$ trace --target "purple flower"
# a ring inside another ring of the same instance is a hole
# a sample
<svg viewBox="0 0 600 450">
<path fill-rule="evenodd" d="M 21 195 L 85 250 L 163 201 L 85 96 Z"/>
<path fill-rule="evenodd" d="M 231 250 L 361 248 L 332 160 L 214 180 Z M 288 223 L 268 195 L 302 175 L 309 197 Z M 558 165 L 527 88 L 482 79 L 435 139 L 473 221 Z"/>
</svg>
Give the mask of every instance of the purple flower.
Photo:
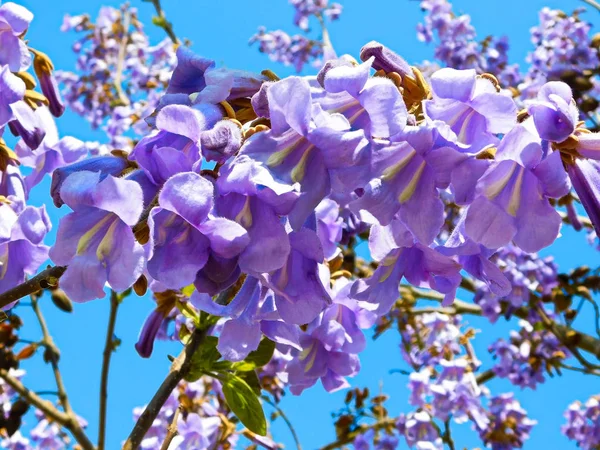
<svg viewBox="0 0 600 450">
<path fill-rule="evenodd" d="M 382 77 L 370 77 L 370 69 L 376 57 L 371 57 L 364 63 L 357 65 L 340 60 L 337 64 L 331 64 L 337 61 L 330 61 L 321 71 L 318 76 L 319 81 L 327 93 L 332 94 L 322 99 L 317 98 L 322 107 L 330 112 L 343 114 L 354 129 L 363 129 L 366 135 L 379 138 L 388 138 L 401 132 L 406 125 L 408 114 L 404 101 L 397 86 L 389 79 Z"/>
<path fill-rule="evenodd" d="M 384 70 L 386 73 L 395 72 L 404 77 L 405 75 L 412 76 L 413 74 L 411 67 L 406 61 L 390 49 L 376 41 L 371 41 L 362 47 L 360 53 L 360 59 L 365 62 L 374 56 L 372 67 L 376 70 Z"/>
<path fill-rule="evenodd" d="M 274 291 L 277 310 L 282 319 L 287 323 L 302 325 L 310 322 L 318 316 L 325 307 L 331 304 L 331 297 L 319 276 L 319 265 L 324 262 L 323 251 L 317 234 L 309 228 L 304 228 L 299 231 L 289 233 L 289 239 L 291 250 L 283 267 L 269 274 L 264 276 L 267 285 Z"/>
<path fill-rule="evenodd" d="M 465 229 L 467 235 L 476 242 L 494 250 L 513 241 L 526 252 L 535 252 L 551 244 L 558 235 L 561 224 L 561 217 L 550 204 L 548 198 L 558 198 L 567 194 L 570 186 L 558 152 L 553 152 L 545 157 L 538 137 L 528 131 L 525 126 L 519 125 L 504 137 L 498 149 L 495 161 L 487 170 L 477 183 L 475 199 L 466 212 Z"/>
<path fill-rule="evenodd" d="M 317 232 L 323 248 L 325 258 L 329 260 L 337 256 L 340 252 L 338 245 L 342 239 L 343 221 L 339 214 L 339 205 L 334 201 L 330 199 L 324 199 L 315 209 L 317 221 Z"/>
<path fill-rule="evenodd" d="M 571 88 L 566 84 L 562 82 L 549 82 L 544 85 L 538 93 L 537 100 L 532 102 L 527 111 L 532 115 L 537 130 L 541 138 L 547 140 L 554 142 L 561 142 L 568 138 L 575 129 L 579 115 L 577 107 L 574 102 Z"/>
<path fill-rule="evenodd" d="M 517 108 L 513 100 L 508 96 L 497 92 L 495 87 L 489 80 L 477 77 L 475 70 L 457 70 L 449 68 L 444 68 L 434 73 L 431 78 L 431 84 L 433 99 L 424 101 L 424 111 L 428 118 L 445 122 L 455 135 L 456 142 L 472 151 L 476 151 L 490 144 L 495 144 L 499 141 L 495 134 L 509 132 L 516 123 Z"/>
<path fill-rule="evenodd" d="M 279 316 L 276 311 L 273 293 L 262 286 L 255 277 L 247 277 L 241 289 L 231 302 L 227 306 L 216 305 L 208 295 L 195 292 L 190 300 L 200 310 L 222 317 L 229 318 L 223 325 L 219 337 L 219 342 L 217 348 L 225 360 L 234 361 L 240 361 L 246 358 L 250 352 L 257 349 L 263 334 L 268 338 L 277 343 L 290 346 L 300 350 L 298 329 L 293 325 L 289 325 L 279 320 Z"/>
<path fill-rule="evenodd" d="M 460 265 L 450 258 L 441 254 L 434 250 L 416 242 L 411 234 L 399 220 L 395 219 L 387 226 L 373 225 L 369 239 L 369 247 L 373 258 L 380 262 L 379 266 L 370 278 L 356 281 L 352 294 L 354 298 L 379 305 L 376 311 L 379 315 L 387 313 L 399 296 L 398 287 L 401 280 L 404 276 L 410 284 L 416 286 L 427 285 L 431 288 L 445 294 L 443 305 L 450 305 L 454 300 L 456 291 L 461 281 L 460 270 Z"/>
<path fill-rule="evenodd" d="M 73 173 L 83 171 L 100 172 L 100 182 L 108 175 L 119 177 L 126 169 L 130 167 L 130 163 L 126 159 L 112 156 L 99 156 L 97 157 L 89 158 L 64 166 L 56 168 L 52 173 L 52 181 L 50 191 L 55 206 L 60 207 L 64 204 L 60 196 L 60 192 L 63 182 Z"/>
<path fill-rule="evenodd" d="M 577 446 L 583 450 L 592 450 L 600 446 L 600 396 L 594 394 L 583 404 L 577 401 L 569 405 L 568 409 L 565 411 L 564 416 L 568 421 L 561 429 L 563 433 L 571 440 L 576 442 Z"/>
<path fill-rule="evenodd" d="M 240 149 L 242 142 L 242 131 L 239 125 L 232 121 L 228 120 L 223 120 L 218 122 L 212 129 L 202 133 L 200 140 L 201 148 L 204 157 L 209 161 L 215 161 L 219 163 L 223 163 L 230 157 L 236 154 Z"/>
<path fill-rule="evenodd" d="M 291 184 L 299 183 L 301 191 L 300 197 L 288 217 L 293 229 L 297 231 L 323 198 L 330 193 L 333 179 L 336 175 L 336 171 L 349 168 L 362 157 L 362 152 L 368 146 L 363 131 L 350 131 L 350 125 L 344 117 L 338 114 L 328 114 L 312 101 L 309 81 L 296 77 L 292 77 L 272 84 L 267 91 L 269 102 L 271 130 L 254 134 L 242 148 L 241 153 L 249 156 L 273 172 L 274 176 Z M 360 186 L 348 185 L 343 188 L 350 190 Z M 361 180 L 351 180 L 354 184 Z"/>
<path fill-rule="evenodd" d="M 21 163 L 25 166 L 33 168 L 33 171 L 25 177 L 25 183 L 29 191 L 40 182 L 46 174 L 52 174 L 54 170 L 78 161 L 85 157 L 88 152 L 87 146 L 80 140 L 69 136 L 59 139 L 57 129 L 54 120 L 46 107 L 41 107 L 36 110 L 36 115 L 39 116 L 45 131 L 45 137 L 37 149 L 33 150 L 27 147 L 25 140 L 20 141 L 17 145 L 15 149 Z"/>
<path fill-rule="evenodd" d="M 409 446 L 416 446 L 419 448 L 430 450 L 443 450 L 444 447 L 443 442 L 436 428 L 432 422 L 431 416 L 425 411 L 412 413 L 407 416 L 402 415 L 398 420 L 397 427 L 402 435 L 404 435 L 406 442 Z"/>
<path fill-rule="evenodd" d="M 515 398 L 513 392 L 492 397 L 489 404 L 489 423 L 484 427 L 478 427 L 477 429 L 483 441 L 494 450 L 510 450 L 516 448 L 522 448 L 525 440 L 529 439 L 529 434 L 537 421 L 529 419 L 526 412 Z"/>
<path fill-rule="evenodd" d="M 25 83 L 19 78 L 12 74 L 8 66 L 5 66 L 0 69 L 0 129 L 15 117 L 12 110 L 11 105 L 22 99 L 25 92 Z"/>
<path fill-rule="evenodd" d="M 202 417 L 195 413 L 190 413 L 186 418 L 180 417 L 177 425 L 178 429 L 178 433 L 172 441 L 170 447 L 177 448 L 192 448 L 200 450 L 207 450 L 214 447 L 217 442 L 219 429 L 221 424 L 221 420 L 218 416 L 208 417 Z"/>
<path fill-rule="evenodd" d="M 28 196 L 28 192 L 25 186 L 25 183 L 18 169 L 14 166 L 8 165 L 5 171 L 0 172 L 0 198 L 4 197 L 9 203 L 15 212 L 19 213 L 25 205 Z"/>
<path fill-rule="evenodd" d="M 33 17 L 32 13 L 24 7 L 11 2 L 7 2 L 0 6 L 0 65 L 7 65 L 12 72 L 17 72 L 27 70 L 31 63 L 31 57 L 26 43 L 19 37 L 26 32 Z"/>
<path fill-rule="evenodd" d="M 82 171 L 71 174 L 64 182 L 60 190 L 60 197 L 73 211 L 60 221 L 56 242 L 50 251 L 50 257 L 57 264 L 70 266 L 61 279 L 61 287 L 73 301 L 82 302 L 104 297 L 104 286 L 106 282 L 116 291 L 127 289 L 137 280 L 142 273 L 145 261 L 144 248 L 135 240 L 131 227 L 136 224 L 143 209 L 143 191 L 139 184 L 131 180 L 109 176 L 100 181 L 101 172 Z"/>
<path fill-rule="evenodd" d="M 221 217 L 211 217 L 211 212 L 214 202 L 214 188 L 210 181 L 193 172 L 185 172 L 172 176 L 164 185 L 159 196 L 159 206 L 152 210 L 148 221 L 151 237 L 148 270 L 151 276 L 168 288 L 178 289 L 193 283 L 197 273 L 207 262 L 210 250 L 225 258 L 231 258 L 238 255 L 248 245 L 249 239 L 247 232 L 239 224 Z"/>
<path fill-rule="evenodd" d="M 51 228 L 51 223 L 44 207 L 39 208 L 28 206 L 18 213 L 7 204 L 0 204 L 0 293 L 8 290 L 23 282 L 26 275 L 33 275 L 48 256 L 48 247 L 42 243 L 44 238 Z"/>
</svg>

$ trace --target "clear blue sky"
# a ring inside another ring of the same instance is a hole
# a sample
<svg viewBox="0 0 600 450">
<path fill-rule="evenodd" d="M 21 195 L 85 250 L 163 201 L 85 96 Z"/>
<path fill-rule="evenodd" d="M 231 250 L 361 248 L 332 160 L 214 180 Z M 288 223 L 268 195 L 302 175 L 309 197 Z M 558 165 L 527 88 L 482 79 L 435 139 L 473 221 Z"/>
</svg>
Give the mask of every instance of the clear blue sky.
<svg viewBox="0 0 600 450">
<path fill-rule="evenodd" d="M 163 5 L 179 36 L 191 39 L 195 51 L 229 67 L 260 71 L 267 67 L 284 76 L 291 71 L 271 62 L 246 42 L 259 25 L 295 32 L 292 23 L 293 10 L 286 0 L 163 0 Z M 121 306 L 117 324 L 117 334 L 123 343 L 113 358 L 109 390 L 108 449 L 117 449 L 132 427 L 131 409 L 148 401 L 168 370 L 167 354 L 176 354 L 180 348 L 174 343 L 157 343 L 152 359 L 140 359 L 133 348 L 140 327 L 154 303 L 148 299 L 131 296 Z M 89 434 L 95 442 L 97 427 L 98 393 L 101 358 L 109 307 L 107 299 L 76 306 L 72 315 L 61 313 L 47 301 L 41 302 L 51 330 L 62 353 L 61 366 L 74 410 L 89 420 Z M 415 36 L 415 26 L 422 17 L 418 0 L 340 0 L 344 6 L 343 18 L 329 27 L 337 52 L 357 55 L 361 46 L 371 39 L 379 40 L 394 49 L 412 63 L 432 58 L 433 49 L 418 42 Z M 537 12 L 543 5 L 570 11 L 583 3 L 573 0 L 456 0 L 455 11 L 469 13 L 480 37 L 506 34 L 510 37 L 512 61 L 522 62 L 530 47 L 529 28 L 537 23 Z M 567 449 L 576 447 L 561 435 L 562 413 L 569 403 L 600 391 L 598 379 L 570 374 L 550 381 L 536 390 L 520 392 L 519 398 L 531 417 L 539 421 L 525 447 L 531 449 Z M 119 6 L 117 0 L 14 0 L 31 9 L 36 16 L 28 35 L 31 45 L 49 54 L 58 69 L 72 70 L 76 58 L 70 49 L 74 34 L 62 34 L 59 29 L 64 14 L 90 13 L 94 17 L 101 5 Z M 392 415 L 409 411 L 405 375 L 389 374 L 390 369 L 404 367 L 399 353 L 397 336 L 390 333 L 369 346 L 361 356 L 363 371 L 352 381 L 355 386 L 367 386 L 375 393 L 383 383 L 383 390 L 393 396 L 387 407 Z M 316 448 L 333 440 L 334 434 L 330 413 L 342 406 L 344 393 L 326 394 L 320 385 L 309 390 L 301 397 L 286 396 L 281 404 L 298 431 L 305 449 Z M 582 263 L 598 267 L 598 253 L 586 243 L 584 235 L 569 231 L 545 254 L 553 254 L 564 271 Z M 38 358 L 23 364 L 27 371 L 26 384 L 34 390 L 54 389 L 50 369 Z M 487 347 L 496 338 L 507 333 L 507 325 L 490 327 L 484 320 L 472 318 L 469 324 L 482 330 L 475 341 L 480 358 L 488 364 Z M 62 135 L 70 134 L 82 139 L 99 139 L 82 119 L 68 113 L 57 122 Z M 152 6 L 139 0 L 130 0 L 137 8 L 154 42 L 164 36 L 150 24 Z M 467 426 L 455 426 L 453 431 L 457 448 L 480 446 Z M 49 179 L 33 193 L 32 204 L 46 204 L 55 223 L 60 214 L 48 200 Z M 26 323 L 22 333 L 23 338 L 36 339 L 40 336 L 33 317 L 24 306 L 19 309 Z M 292 448 L 293 443 L 285 426 L 279 420 L 273 429 L 277 440 Z M 509 391 L 512 387 L 503 381 L 493 381 L 488 385 L 494 393 Z M 600 25 L 599 13 L 591 9 L 584 17 Z M 581 320 L 589 331 L 592 318 L 591 314 Z"/>
</svg>

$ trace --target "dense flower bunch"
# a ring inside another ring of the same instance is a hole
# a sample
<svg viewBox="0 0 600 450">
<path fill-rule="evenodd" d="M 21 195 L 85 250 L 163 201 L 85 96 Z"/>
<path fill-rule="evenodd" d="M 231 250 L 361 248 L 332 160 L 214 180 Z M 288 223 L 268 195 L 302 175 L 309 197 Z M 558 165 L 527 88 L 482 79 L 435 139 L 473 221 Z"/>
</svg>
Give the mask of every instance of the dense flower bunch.
<svg viewBox="0 0 600 450">
<path fill-rule="evenodd" d="M 295 9 L 294 24 L 306 33 L 310 30 L 309 23 L 311 18 L 317 19 L 321 25 L 322 35 L 320 39 L 313 39 L 301 34 L 290 35 L 282 30 L 268 31 L 263 27 L 259 27 L 258 31 L 250 40 L 250 45 L 258 41 L 260 52 L 267 54 L 272 61 L 280 62 L 287 66 L 292 65 L 298 73 L 307 64 L 311 64 L 318 68 L 322 65 L 324 59 L 334 56 L 325 23 L 326 19 L 332 21 L 338 19 L 342 11 L 342 6 L 338 3 L 331 3 L 327 0 L 289 0 Z"/>
<path fill-rule="evenodd" d="M 425 14 L 424 23 L 420 23 L 417 28 L 417 36 L 421 41 L 429 43 L 436 41 L 435 58 L 447 66 L 457 69 L 474 69 L 481 73 L 493 73 L 506 86 L 516 86 L 521 78 L 518 65 L 514 64 L 508 64 L 508 54 L 509 46 L 507 37 L 495 38 L 490 36 L 479 43 L 476 39 L 476 31 L 470 22 L 470 16 L 466 14 L 457 16 L 453 13 L 451 3 L 446 0 L 423 0 L 420 5 Z"/>
<path fill-rule="evenodd" d="M 124 4 L 120 8 L 102 7 L 94 23 L 88 15 L 66 16 L 61 29 L 65 32 L 74 31 L 82 36 L 73 44 L 73 50 L 78 56 L 75 72 L 58 71 L 57 78 L 63 86 L 62 92 L 67 105 L 74 111 L 85 118 L 94 128 L 102 127 L 110 141 L 95 150 L 103 154 L 114 148 L 129 150 L 133 147 L 132 136 L 144 136 L 150 130 L 144 119 L 152 113 L 164 93 L 176 61 L 174 45 L 168 38 L 152 46 L 137 15 L 137 9 Z"/>
<path fill-rule="evenodd" d="M 558 286 L 558 276 L 557 267 L 552 257 L 543 258 L 534 253 L 527 253 L 513 245 L 509 244 L 501 249 L 490 258 L 500 269 L 511 285 L 510 293 L 504 297 L 499 297 L 492 292 L 487 285 L 480 283 L 474 299 L 482 308 L 483 313 L 490 321 L 495 322 L 501 314 L 510 319 L 514 311 L 529 304 L 532 295 L 544 297 L 550 295 L 553 289 Z"/>
<path fill-rule="evenodd" d="M 459 424 L 470 423 L 490 449 L 502 449 L 521 448 L 536 421 L 529 419 L 517 400 L 510 394 L 491 396 L 483 384 L 486 380 L 484 373 L 477 374 L 481 365 L 474 352 L 471 342 L 475 334 L 472 329 L 461 330 L 461 316 L 450 316 L 438 313 L 406 316 L 409 325 L 401 326 L 402 347 L 406 362 L 415 370 L 409 376 L 408 388 L 410 392 L 409 402 L 416 410 L 407 414 L 400 414 L 394 421 L 394 433 L 388 427 L 385 433 L 375 433 L 375 429 L 368 426 L 368 432 L 358 434 L 354 440 L 355 449 L 370 449 L 369 442 L 373 442 L 376 449 L 397 448 L 399 438 L 403 438 L 411 448 L 443 449 L 448 437 L 441 431 L 444 423 L 453 422 Z M 412 354 L 407 355 L 405 349 L 411 349 Z"/>
<path fill-rule="evenodd" d="M 28 46 L 23 39 L 33 17 L 32 13 L 20 5 L 9 2 L 0 5 L 0 40 L 2 47 L 0 54 L 0 133 L 11 143 L 7 130 L 19 139 L 13 152 L 4 139 L 0 137 L 0 291 L 5 291 L 24 281 L 27 275 L 33 275 L 48 257 L 48 247 L 42 243 L 52 225 L 44 207 L 33 207 L 26 204 L 31 189 L 56 168 L 76 161 L 86 156 L 87 150 L 83 143 L 77 139 L 69 137 L 59 139 L 53 116 L 60 116 L 64 110 L 54 77 L 52 63 L 47 55 Z M 26 177 L 21 176 L 18 165 L 34 168 Z M 36 91 L 36 80 L 28 71 L 31 67 L 35 73 L 42 92 Z"/>
<path fill-rule="evenodd" d="M 568 351 L 561 343 L 554 334 L 547 330 L 537 331 L 528 321 L 522 320 L 519 324 L 523 327 L 518 332 L 513 329 L 510 333 L 510 343 L 501 339 L 492 344 L 488 350 L 497 361 L 493 369 L 495 374 L 502 378 L 508 378 L 511 383 L 522 388 L 530 388 L 535 389 L 538 384 L 545 381 L 544 373 L 551 374 L 568 355 Z"/>
<path fill-rule="evenodd" d="M 600 396 L 596 395 L 591 397 L 583 404 L 578 401 L 571 404 L 565 412 L 565 417 L 567 422 L 562 428 L 563 433 L 571 440 L 575 441 L 578 447 L 584 450 L 593 450 L 600 447 Z"/>
<path fill-rule="evenodd" d="M 156 339 L 179 340 L 188 347 L 175 362 L 185 379 L 171 395 L 143 439 L 143 448 L 162 448 L 169 439 L 174 448 L 231 448 L 242 436 L 263 447 L 273 448 L 259 397 L 262 388 L 276 404 L 287 390 L 297 395 L 319 382 L 329 392 L 340 390 L 360 371 L 359 355 L 366 346 L 365 330 L 398 324 L 402 355 L 412 371 L 407 378 L 413 412 L 389 419 L 382 395 L 371 401 L 372 412 L 384 425 L 362 427 L 358 420 L 368 416 L 346 414 L 345 439 L 359 448 L 393 449 L 402 441 L 418 448 L 452 447 L 449 423 L 469 423 L 488 447 L 500 450 L 522 447 L 534 424 L 511 393 L 491 396 L 483 383 L 496 376 L 531 389 L 561 367 L 573 349 L 590 336 L 568 329 L 579 312 L 569 307 L 574 295 L 590 299 L 596 284 L 559 276 L 552 259 L 536 255 L 559 237 L 563 219 L 579 227 L 573 202 L 580 202 L 590 219 L 586 226 L 600 232 L 600 137 L 580 121 L 589 88 L 572 88 L 560 80 L 575 66 L 590 83 L 589 65 L 597 58 L 587 25 L 577 18 L 542 10 L 542 24 L 534 30 L 533 68 L 523 81 L 516 67 L 507 64 L 507 40 L 489 38 L 479 43 L 468 16 L 455 16 L 446 0 L 423 0 L 426 22 L 418 28 L 422 41 L 440 40 L 435 57 L 448 67 L 427 66 L 426 74 L 377 41 L 368 42 L 355 57 L 335 57 L 324 23 L 339 18 L 342 6 L 322 0 L 290 0 L 296 12 L 294 24 L 306 32 L 314 19 L 322 24 L 320 40 L 261 30 L 253 39 L 274 60 L 301 67 L 316 60 L 318 75 L 280 79 L 271 70 L 259 74 L 224 68 L 166 40 L 152 48 L 133 8 L 103 8 L 95 23 L 87 16 L 66 17 L 63 29 L 82 33 L 73 49 L 79 54 L 77 74 L 60 73 L 68 105 L 108 135 L 109 143 L 94 149 L 75 138 L 60 138 L 53 119 L 64 111 L 48 56 L 28 47 L 24 38 L 32 14 L 11 2 L 0 6 L 0 92 L 0 136 L 6 127 L 19 139 L 12 150 L 0 139 L 0 295 L 19 285 L 49 257 L 61 273 L 31 289 L 55 289 L 60 276 L 60 294 L 80 303 L 104 297 L 111 288 L 111 309 L 133 291 L 140 296 L 151 292 L 155 305 L 142 327 L 135 348 L 141 357 L 150 357 Z M 492 322 L 515 315 L 524 319 L 519 330 L 489 347 L 498 364 L 484 372 L 471 344 L 475 331 L 464 326 L 462 312 L 486 316 Z M 50 249 L 42 243 L 51 226 L 45 209 L 27 206 L 29 191 L 51 172 L 53 204 L 71 210 L 60 220 L 55 244 Z M 29 441 L 43 449 L 64 445 L 62 427 L 41 415 Z M 579 442 L 590 441 L 587 421 L 597 420 L 596 404 L 583 411 L 572 406 L 566 434 Z M 30 445 L 15 426 L 7 432 L 10 448 Z M 564 35 L 568 42 L 545 55 L 540 49 Z M 455 300 L 460 287 L 476 295 L 473 304 Z M 371 261 L 359 260 L 356 247 L 363 240 L 368 246 Z M 4 405 L 7 431 L 17 399 Z M 43 93 L 34 92 L 35 79 L 25 71 L 32 63 Z M 415 307 L 420 299 L 442 303 L 428 309 Z M 134 414 L 138 424 L 149 416 L 141 407 Z M 33 169 L 24 178 L 17 169 L 18 162 Z M 105 357 L 117 346 L 108 333 Z M 555 302 L 556 314 L 547 312 L 541 301 Z M 564 64 L 545 67 L 541 61 L 557 59 Z M 36 345 L 54 348 L 50 338 Z"/>
</svg>

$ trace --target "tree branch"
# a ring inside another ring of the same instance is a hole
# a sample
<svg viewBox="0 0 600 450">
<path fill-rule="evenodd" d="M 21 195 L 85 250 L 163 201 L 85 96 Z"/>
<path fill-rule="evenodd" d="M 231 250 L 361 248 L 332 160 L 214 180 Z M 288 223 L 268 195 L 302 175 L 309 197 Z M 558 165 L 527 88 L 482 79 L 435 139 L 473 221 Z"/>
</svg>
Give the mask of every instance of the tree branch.
<svg viewBox="0 0 600 450">
<path fill-rule="evenodd" d="M 150 427 L 158 415 L 162 407 L 172 392 L 187 373 L 189 372 L 193 355 L 202 344 L 206 335 L 207 330 L 203 329 L 202 330 L 196 329 L 192 335 L 190 340 L 180 354 L 175 360 L 172 365 L 169 373 L 147 406 L 135 425 L 123 447 L 123 450 L 137 450 Z"/>
<path fill-rule="evenodd" d="M 152 21 L 154 24 L 164 29 L 164 30 L 174 44 L 178 45 L 180 43 L 173 29 L 172 23 L 166 20 L 165 14 L 161 6 L 160 0 L 144 0 L 146 1 L 150 1 L 153 5 L 156 11 L 157 19 Z"/>
<path fill-rule="evenodd" d="M 5 369 L 0 369 L 0 377 L 9 385 L 29 404 L 40 410 L 48 417 L 70 431 L 75 439 L 83 450 L 95 450 L 94 446 L 84 433 L 78 422 L 67 414 L 57 409 L 51 402 L 44 400 L 24 386 L 18 379 L 14 377 Z"/>
<path fill-rule="evenodd" d="M 48 268 L 32 278 L 11 289 L 0 294 L 0 308 L 3 308 L 12 303 L 24 297 L 32 294 L 50 286 L 56 286 L 59 278 L 63 275 L 67 268 L 66 266 L 49 266 Z"/>
<path fill-rule="evenodd" d="M 98 444 L 98 450 L 104 450 L 105 446 L 106 423 L 108 392 L 108 379 L 111 357 L 114 351 L 114 333 L 118 308 L 120 302 L 116 292 L 111 291 L 111 303 L 104 350 L 103 353 L 103 363 L 101 373 L 101 384 L 100 388 Z"/>
<path fill-rule="evenodd" d="M 171 423 L 167 428 L 167 435 L 161 446 L 160 450 L 168 450 L 171 443 L 174 438 L 178 433 L 178 429 L 177 424 L 178 420 L 182 407 L 183 406 L 179 405 L 174 414 Z"/>
</svg>

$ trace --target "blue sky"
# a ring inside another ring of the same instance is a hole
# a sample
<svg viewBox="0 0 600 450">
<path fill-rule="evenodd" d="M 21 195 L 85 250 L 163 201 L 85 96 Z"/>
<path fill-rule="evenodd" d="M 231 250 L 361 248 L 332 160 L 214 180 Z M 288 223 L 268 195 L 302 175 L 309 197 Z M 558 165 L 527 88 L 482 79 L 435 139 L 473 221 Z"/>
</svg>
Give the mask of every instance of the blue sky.
<svg viewBox="0 0 600 450">
<path fill-rule="evenodd" d="M 281 75 L 291 74 L 291 70 L 275 64 L 246 43 L 259 25 L 296 33 L 292 23 L 293 8 L 284 0 L 163 0 L 163 6 L 178 35 L 192 40 L 192 49 L 228 67 L 260 71 L 268 67 Z M 180 348 L 174 343 L 157 343 L 152 359 L 146 360 L 139 358 L 133 347 L 139 330 L 153 304 L 149 299 L 132 296 L 121 306 L 117 323 L 117 334 L 123 343 L 113 357 L 109 388 L 108 449 L 117 449 L 132 427 L 131 409 L 148 401 L 168 370 L 167 354 L 176 354 Z M 61 367 L 74 409 L 88 420 L 90 436 L 94 441 L 97 431 L 98 392 L 101 358 L 109 307 L 106 299 L 76 306 L 71 315 L 60 312 L 47 301 L 41 302 L 51 330 L 62 354 Z M 341 0 L 345 10 L 340 20 L 329 27 L 337 52 L 356 55 L 363 44 L 374 39 L 388 45 L 412 63 L 432 58 L 433 48 L 416 41 L 415 28 L 422 15 L 417 0 Z M 530 48 L 529 29 L 537 23 L 537 12 L 544 6 L 572 10 L 581 3 L 573 0 L 492 0 L 482 1 L 456 0 L 455 11 L 469 13 L 480 37 L 506 34 L 510 37 L 512 61 L 522 63 Z M 584 400 L 600 390 L 597 379 L 570 374 L 550 381 L 536 390 L 518 393 L 524 407 L 539 422 L 525 448 L 567 449 L 576 447 L 561 435 L 562 413 L 569 403 L 576 399 Z M 119 6 L 119 2 L 111 0 L 23 0 L 19 2 L 34 12 L 35 18 L 28 35 L 31 45 L 49 54 L 58 69 L 72 70 L 76 59 L 70 48 L 75 35 L 61 33 L 59 29 L 64 14 L 90 13 L 94 17 L 101 5 Z M 371 344 L 361 356 L 363 370 L 351 383 L 356 386 L 368 386 L 374 393 L 381 387 L 392 397 L 387 406 L 391 415 L 409 411 L 405 376 L 389 373 L 391 369 L 403 367 L 396 334 L 389 333 Z M 299 433 L 305 450 L 316 448 L 333 440 L 334 434 L 330 413 L 342 406 L 345 393 L 327 394 L 319 385 L 307 391 L 300 397 L 286 396 L 281 404 Z M 565 229 L 565 235 L 550 249 L 543 252 L 554 256 L 563 271 L 581 264 L 598 265 L 598 252 L 588 245 L 583 235 Z M 475 342 L 480 358 L 488 364 L 487 347 L 496 338 L 506 334 L 509 325 L 489 326 L 483 319 L 469 318 L 470 325 L 481 330 Z M 50 369 L 38 357 L 23 366 L 27 369 L 26 384 L 34 390 L 54 389 Z M 70 134 L 82 139 L 102 139 L 82 119 L 68 113 L 57 122 L 62 135 Z M 46 204 L 54 222 L 66 211 L 56 210 L 48 199 L 49 178 L 33 193 L 32 204 Z M 130 0 L 139 9 L 141 17 L 154 41 L 164 38 L 162 31 L 150 25 L 152 6 L 139 0 Z M 453 431 L 457 448 L 480 446 L 467 426 L 457 426 Z M 35 319 L 27 307 L 19 307 L 26 324 L 22 332 L 22 338 L 37 339 L 39 335 Z M 285 426 L 279 420 L 273 428 L 276 439 L 292 448 L 293 442 Z M 488 384 L 494 394 L 511 390 L 509 383 L 495 380 Z M 593 23 L 600 24 L 600 16 L 596 10 L 589 10 L 585 17 Z M 591 331 L 592 315 L 580 319 L 584 329 Z"/>
</svg>

